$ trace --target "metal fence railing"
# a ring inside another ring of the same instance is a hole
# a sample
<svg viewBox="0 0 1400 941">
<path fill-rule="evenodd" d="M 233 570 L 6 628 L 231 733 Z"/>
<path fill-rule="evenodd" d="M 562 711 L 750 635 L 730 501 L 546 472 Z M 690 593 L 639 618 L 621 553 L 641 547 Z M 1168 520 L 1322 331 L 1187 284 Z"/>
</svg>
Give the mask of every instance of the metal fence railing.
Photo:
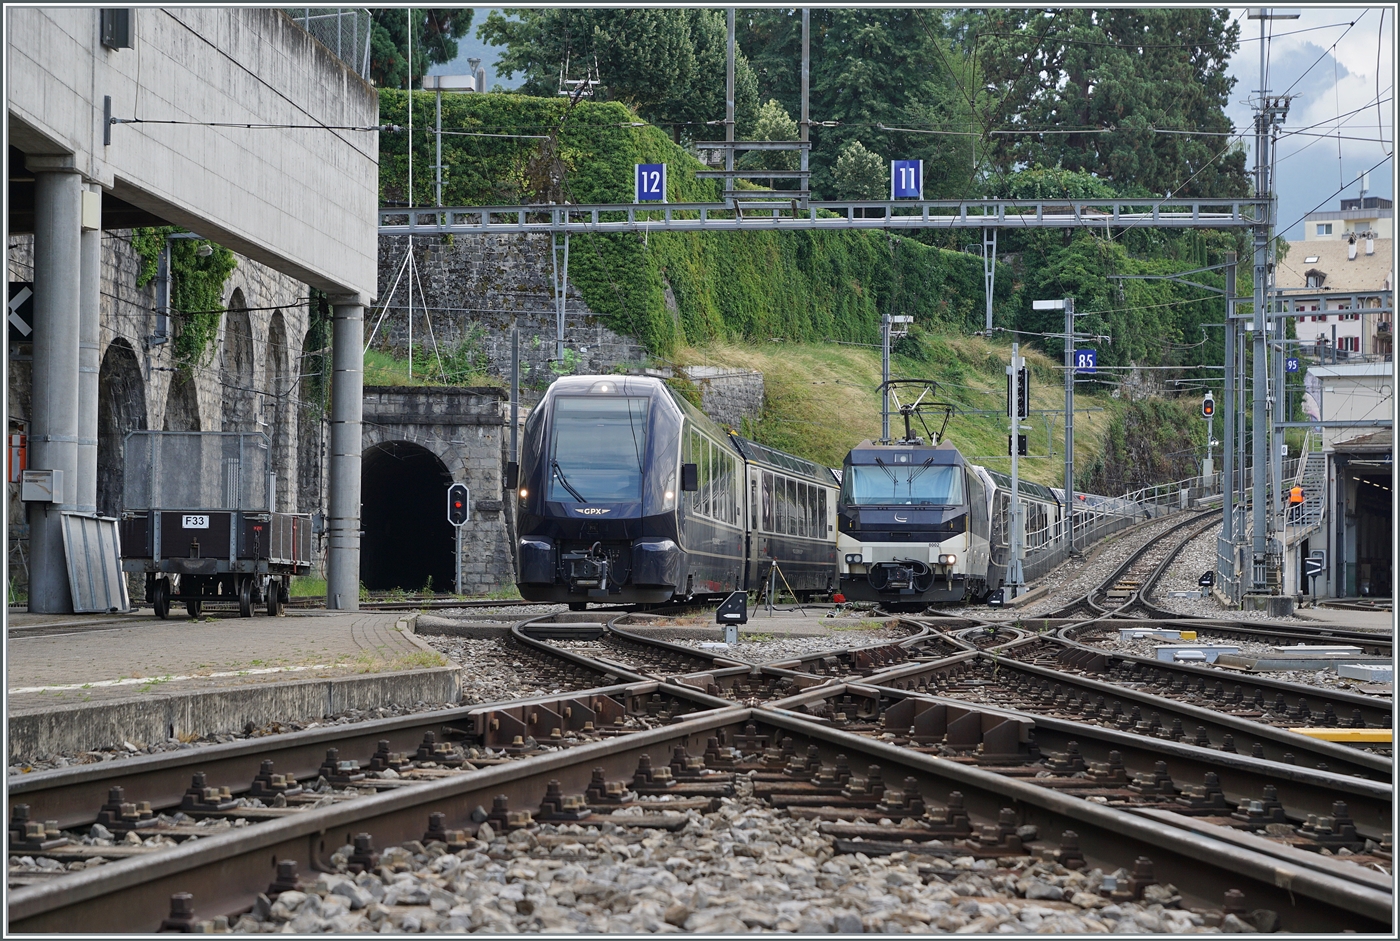
<svg viewBox="0 0 1400 941">
<path fill-rule="evenodd" d="M 371 10 L 362 8 L 284 8 L 290 17 L 364 79 L 369 80 L 371 36 L 373 25 Z"/>
</svg>

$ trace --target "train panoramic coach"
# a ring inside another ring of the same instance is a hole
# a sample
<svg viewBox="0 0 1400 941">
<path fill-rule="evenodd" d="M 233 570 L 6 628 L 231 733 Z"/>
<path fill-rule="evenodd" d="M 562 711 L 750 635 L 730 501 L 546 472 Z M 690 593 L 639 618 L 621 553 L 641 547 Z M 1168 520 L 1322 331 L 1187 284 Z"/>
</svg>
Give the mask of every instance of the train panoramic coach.
<svg viewBox="0 0 1400 941">
<path fill-rule="evenodd" d="M 523 433 L 517 495 L 519 592 L 525 600 L 567 604 L 579 610 L 589 602 L 652 604 L 762 587 L 771 576 L 801 597 L 833 590 L 836 571 L 835 541 L 836 479 L 828 468 L 747 440 L 722 429 L 661 380 L 653 377 L 575 376 L 556 379 L 528 418 Z"/>
</svg>

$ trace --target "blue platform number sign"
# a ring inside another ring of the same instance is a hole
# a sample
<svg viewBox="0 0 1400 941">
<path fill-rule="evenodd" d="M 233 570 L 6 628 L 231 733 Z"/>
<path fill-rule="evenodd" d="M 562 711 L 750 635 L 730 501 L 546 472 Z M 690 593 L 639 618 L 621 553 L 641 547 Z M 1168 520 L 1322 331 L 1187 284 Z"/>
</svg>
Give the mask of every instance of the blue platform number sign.
<svg viewBox="0 0 1400 941">
<path fill-rule="evenodd" d="M 667 177 L 666 164 L 662 163 L 654 164 L 636 164 L 635 169 L 635 202 L 665 202 Z"/>
<path fill-rule="evenodd" d="M 1291 373 L 1299 372 L 1300 368 L 1300 360 L 1296 357 L 1290 357 L 1286 359 L 1286 372 Z"/>
<path fill-rule="evenodd" d="M 1096 361 L 1097 351 L 1092 349 L 1076 349 L 1074 355 L 1075 369 L 1076 373 L 1086 373 L 1091 374 L 1096 373 Z"/>
<path fill-rule="evenodd" d="M 923 192 L 922 160 L 891 160 L 891 199 L 910 199 L 921 200 Z"/>
</svg>

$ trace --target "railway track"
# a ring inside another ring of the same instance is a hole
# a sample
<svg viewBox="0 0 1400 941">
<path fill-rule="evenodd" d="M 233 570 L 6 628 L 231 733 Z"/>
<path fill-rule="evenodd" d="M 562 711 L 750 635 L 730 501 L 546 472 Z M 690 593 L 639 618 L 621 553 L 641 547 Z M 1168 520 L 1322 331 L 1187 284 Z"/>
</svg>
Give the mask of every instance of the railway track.
<svg viewBox="0 0 1400 941">
<path fill-rule="evenodd" d="M 972 703 L 1119 729 L 1157 740 L 1186 740 L 1204 747 L 1262 756 L 1273 761 L 1323 767 L 1341 773 L 1388 781 L 1393 770 L 1390 758 L 1328 742 L 1224 712 L 1213 705 L 1191 703 L 1038 664 L 1019 661 L 1000 652 L 968 652 L 939 662 L 899 667 L 865 679 L 869 684 L 922 692 Z"/>
<path fill-rule="evenodd" d="M 1102 651 L 1081 644 L 1068 644 L 1055 637 L 1037 637 L 1032 641 L 1007 646 L 998 650 L 1004 657 L 1082 676 L 1097 678 L 1130 689 L 1139 689 L 1187 703 L 1195 703 L 1264 724 L 1283 728 L 1306 727 L 1391 729 L 1393 706 L 1389 699 L 1277 680 L 1264 675 L 1218 670 L 1210 667 L 1169 662 L 1136 655 Z"/>
<path fill-rule="evenodd" d="M 914 823 L 897 836 L 919 837 L 919 856 L 933 860 L 968 855 L 993 862 L 1035 856 L 1067 867 L 1126 868 L 1136 876 L 1115 889 L 1125 901 L 1152 895 L 1147 886 L 1170 884 L 1181 905 L 1223 918 L 1227 888 L 1243 892 L 1251 907 L 1271 912 L 1285 930 L 1374 930 L 1389 917 L 1390 894 L 1373 884 L 1248 847 L 978 767 L 933 756 L 775 710 L 722 707 L 701 710 L 651 728 L 317 807 L 17 889 L 9 897 L 11 931 L 66 931 L 101 923 L 108 931 L 152 931 L 168 916 L 172 897 L 188 922 L 256 910 L 275 882 L 288 889 L 329 870 L 378 867 L 381 848 L 426 840 L 494 855 L 496 834 L 538 831 L 552 818 L 578 827 L 657 832 L 687 818 L 638 799 L 648 786 L 685 801 L 711 801 L 735 790 L 739 774 L 750 778 L 755 796 L 778 808 L 822 821 L 838 852 L 890 852 L 861 820 L 892 812 Z M 783 773 L 797 754 L 811 773 L 807 780 Z M 865 776 L 843 775 L 842 765 L 866 771 Z M 657 756 L 673 758 L 664 774 Z M 901 781 L 900 789 L 884 787 L 883 780 Z"/>
<path fill-rule="evenodd" d="M 511 846 L 499 836 L 558 847 L 609 832 L 634 842 L 684 826 L 687 812 L 712 813 L 724 796 L 816 824 L 836 853 L 908 854 L 919 880 L 951 879 L 950 861 L 971 858 L 991 867 L 1032 855 L 1059 872 L 1118 871 L 1125 884 L 1098 892 L 1126 904 L 1173 890 L 1181 907 L 1216 924 L 1240 907 L 1238 889 L 1264 924 L 1295 931 L 1376 930 L 1390 918 L 1389 878 L 1317 852 L 1335 846 L 1383 869 L 1389 868 L 1390 759 L 1305 737 L 1225 710 L 1208 695 L 1201 705 L 1161 695 L 1162 677 L 1200 668 L 1154 671 L 1130 658 L 1068 670 L 1057 653 L 1093 648 L 1018 626 L 908 619 L 908 639 L 758 665 L 644 637 L 611 620 L 587 622 L 578 615 L 521 620 L 501 642 L 509 656 L 565 690 L 556 695 L 406 716 L 24 776 L 11 781 L 10 858 L 51 859 L 59 869 L 11 865 L 10 926 L 14 931 L 156 930 L 164 921 L 207 928 L 262 913 L 279 887 L 289 890 L 442 842 L 447 852 L 504 859 Z M 90 827 L 103 820 L 114 840 L 93 846 Z"/>
</svg>

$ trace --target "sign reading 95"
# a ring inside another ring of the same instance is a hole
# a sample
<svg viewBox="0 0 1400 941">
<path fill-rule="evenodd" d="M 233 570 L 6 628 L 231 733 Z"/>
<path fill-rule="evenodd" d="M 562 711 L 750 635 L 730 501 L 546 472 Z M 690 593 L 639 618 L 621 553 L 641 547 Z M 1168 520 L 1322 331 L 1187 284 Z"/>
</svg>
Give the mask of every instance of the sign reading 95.
<svg viewBox="0 0 1400 941">
<path fill-rule="evenodd" d="M 666 202 L 667 166 L 664 162 L 654 164 L 635 164 L 635 188 L 634 193 L 636 202 Z"/>
</svg>

